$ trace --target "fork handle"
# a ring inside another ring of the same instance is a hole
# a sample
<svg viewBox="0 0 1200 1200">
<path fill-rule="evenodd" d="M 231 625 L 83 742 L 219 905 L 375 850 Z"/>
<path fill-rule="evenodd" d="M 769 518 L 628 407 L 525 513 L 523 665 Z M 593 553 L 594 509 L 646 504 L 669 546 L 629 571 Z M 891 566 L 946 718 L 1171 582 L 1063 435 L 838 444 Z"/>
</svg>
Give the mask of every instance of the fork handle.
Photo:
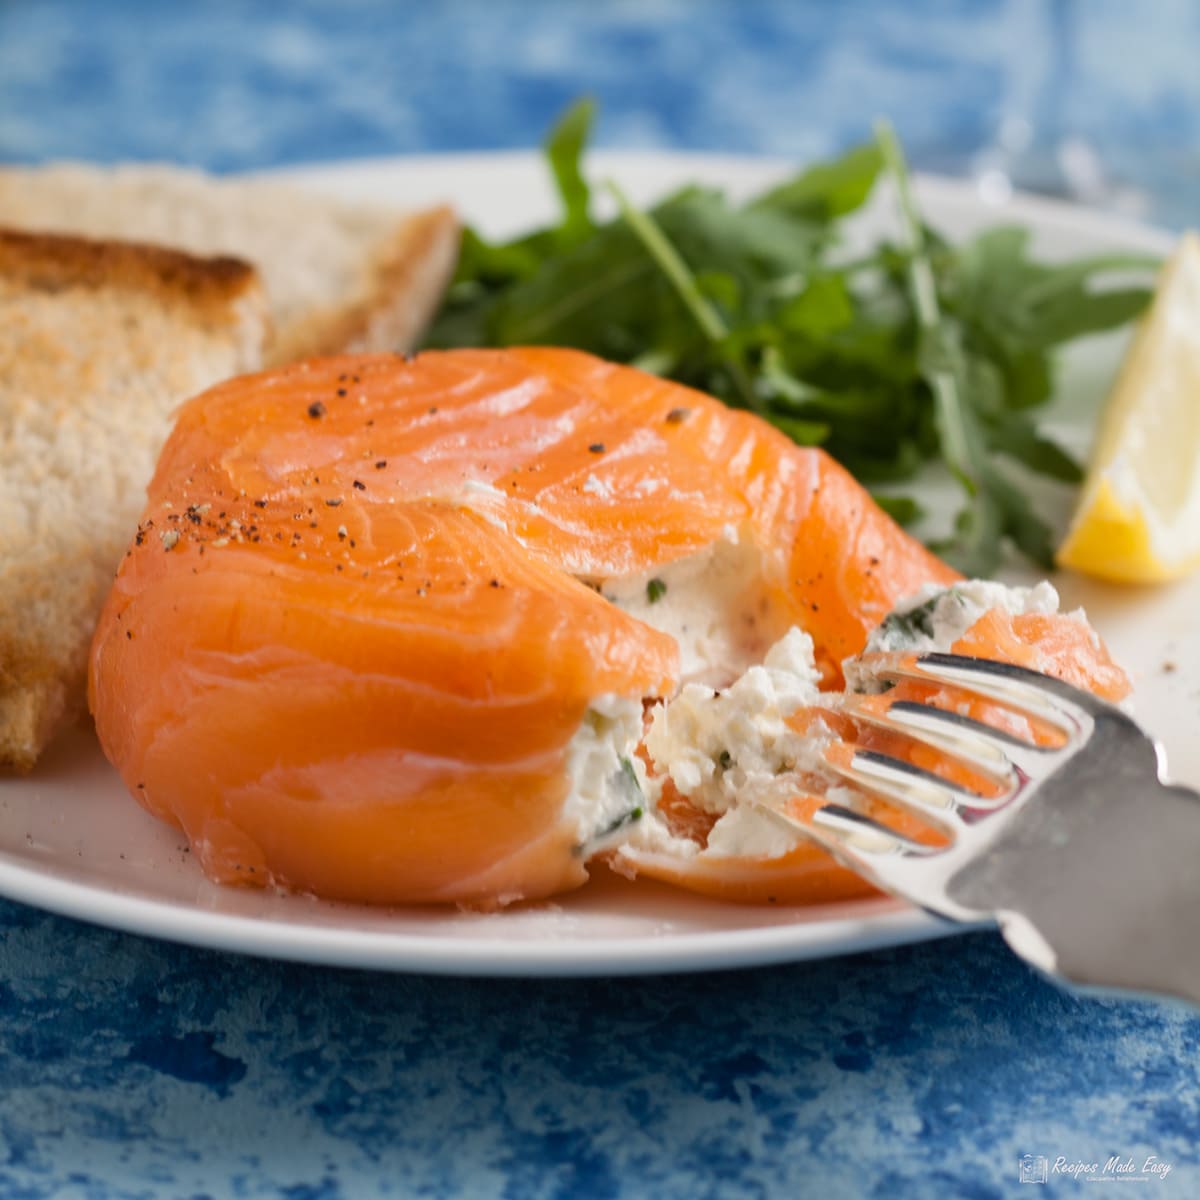
<svg viewBox="0 0 1200 1200">
<path fill-rule="evenodd" d="M 957 903 L 996 911 L 1007 942 L 1025 959 L 1080 986 L 1173 996 L 1200 1005 L 1200 794 L 1181 786 L 1147 785 L 1157 765 L 1130 753 L 1126 742 L 1119 753 L 1095 753 L 1060 780 L 1048 781 L 1046 794 L 990 846 L 982 869 L 951 883 L 948 892 Z"/>
</svg>

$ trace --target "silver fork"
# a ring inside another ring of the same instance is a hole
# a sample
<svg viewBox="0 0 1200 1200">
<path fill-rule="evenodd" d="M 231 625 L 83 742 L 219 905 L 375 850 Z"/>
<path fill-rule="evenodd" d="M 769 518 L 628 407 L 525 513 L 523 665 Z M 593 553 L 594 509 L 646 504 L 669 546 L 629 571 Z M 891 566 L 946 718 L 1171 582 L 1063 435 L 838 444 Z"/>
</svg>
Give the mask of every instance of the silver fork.
<svg viewBox="0 0 1200 1200">
<path fill-rule="evenodd" d="M 1002 794 L 989 798 L 886 754 L 858 746 L 847 762 L 830 766 L 855 788 L 879 796 L 946 831 L 946 846 L 921 845 L 880 821 L 837 803 L 826 803 L 805 820 L 776 812 L 776 816 L 815 840 L 846 866 L 888 891 L 954 921 L 996 921 L 1010 947 L 1034 966 L 1078 986 L 1166 995 L 1200 1003 L 1200 792 L 1163 782 L 1166 765 L 1162 750 L 1122 711 L 1088 693 L 1037 672 L 988 660 L 940 653 L 877 655 L 871 666 L 881 680 L 913 679 L 955 687 L 1040 718 L 1066 735 L 1062 746 L 1043 748 L 960 714 L 913 701 L 896 700 L 882 713 L 849 705 L 853 715 L 949 754 L 1002 786 Z"/>
</svg>

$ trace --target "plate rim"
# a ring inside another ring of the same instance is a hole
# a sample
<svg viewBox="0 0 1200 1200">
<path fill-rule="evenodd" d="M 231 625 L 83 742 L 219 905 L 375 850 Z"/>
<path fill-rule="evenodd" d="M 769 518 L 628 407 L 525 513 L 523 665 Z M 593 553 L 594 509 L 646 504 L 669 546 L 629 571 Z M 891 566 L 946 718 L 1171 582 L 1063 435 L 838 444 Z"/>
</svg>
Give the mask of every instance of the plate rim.
<svg viewBox="0 0 1200 1200">
<path fill-rule="evenodd" d="M 991 201 L 980 195 L 977 185 L 969 178 L 914 170 L 912 174 L 917 194 L 935 205 L 965 205 L 1019 222 L 1052 223 L 1070 222 L 1074 229 L 1097 238 L 1144 243 L 1148 249 L 1162 251 L 1175 243 L 1179 232 L 1122 214 L 1087 206 L 1062 198 L 1014 188 L 1002 200 Z M 499 149 L 351 157 L 343 159 L 293 162 L 224 176 L 228 178 L 254 178 L 317 182 L 319 186 L 330 186 L 338 175 L 386 171 L 524 169 L 535 167 L 545 171 L 547 188 L 551 184 L 541 151 L 536 148 Z M 716 151 L 601 147 L 586 152 L 585 163 L 603 169 L 652 169 L 665 163 L 707 174 L 731 172 L 794 173 L 806 165 L 783 156 Z"/>
<path fill-rule="evenodd" d="M 0 853 L 0 897 L 101 928 L 222 952 L 322 966 L 471 977 L 585 977 L 691 973 L 824 959 L 951 936 L 992 925 L 956 925 L 901 901 L 880 897 L 828 907 L 850 910 L 860 904 L 867 912 L 750 929 L 681 931 L 664 935 L 606 938 L 594 943 L 549 939 L 508 943 L 493 937 L 436 938 L 406 933 L 344 928 L 209 911 L 197 906 L 147 897 L 56 877 Z M 798 930 L 809 934 L 798 945 Z"/>
</svg>

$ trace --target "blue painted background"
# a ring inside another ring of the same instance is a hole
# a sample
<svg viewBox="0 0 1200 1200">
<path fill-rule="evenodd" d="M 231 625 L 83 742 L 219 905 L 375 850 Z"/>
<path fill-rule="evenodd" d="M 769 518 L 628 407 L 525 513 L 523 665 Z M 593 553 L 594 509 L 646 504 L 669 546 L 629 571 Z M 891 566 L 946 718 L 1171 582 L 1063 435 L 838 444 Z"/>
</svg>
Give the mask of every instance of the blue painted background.
<svg viewBox="0 0 1200 1200">
<path fill-rule="evenodd" d="M 1054 189 L 1063 183 L 1056 158 L 1081 143 L 1098 154 L 1110 193 L 1135 188 L 1128 201 L 1177 224 L 1195 219 L 1200 203 L 1200 6 L 1192 0 L 1157 0 L 1143 7 L 1124 0 L 625 0 L 331 0 L 174 2 L 170 0 L 0 0 L 0 160 L 31 160 L 51 156 L 162 158 L 227 170 L 307 160 L 409 152 L 526 146 L 538 140 L 553 114 L 584 89 L 603 101 L 602 145 L 743 151 L 811 157 L 863 137 L 878 114 L 893 117 L 918 165 L 959 174 L 997 154 L 1023 182 Z"/>
<path fill-rule="evenodd" d="M 990 934 L 818 964 L 706 976 L 618 981 L 457 981 L 315 970 L 212 954 L 100 931 L 0 901 L 0 1198 L 436 1196 L 595 1197 L 1003 1196 L 1019 1191 L 1017 1161 L 1025 1152 L 1088 1160 L 1156 1155 L 1174 1170 L 1138 1196 L 1200 1196 L 1200 1016 L 1178 1009 L 1070 998 L 1034 977 Z M 815 155 L 862 137 L 878 113 L 894 117 L 918 166 L 962 175 L 1002 166 L 1022 182 L 1177 225 L 1200 220 L 1200 4 L 990 0 L 896 2 L 455 0 L 445 3 L 177 3 L 0 0 L 0 160 L 169 158 L 222 170 L 352 156 L 531 145 L 568 98 L 589 89 L 602 101 L 601 144 Z M 1060 1179 L 1046 1190 L 1061 1197 L 1090 1186 Z"/>
<path fill-rule="evenodd" d="M 80 926 L 7 905 L 0 991 L 0 1196 L 217 1197 L 503 1196 L 513 1198 L 653 1196 L 666 1200 L 702 1197 L 997 1197 L 1013 1191 L 1024 1152 L 1089 1159 L 1154 1154 L 1175 1168 L 1152 1196 L 1195 1197 L 1198 1160 L 1200 1018 L 1153 1006 L 1079 1000 L 1037 980 L 989 934 L 811 965 L 703 976 L 602 981 L 461 981 L 320 970 L 186 950 Z"/>
</svg>

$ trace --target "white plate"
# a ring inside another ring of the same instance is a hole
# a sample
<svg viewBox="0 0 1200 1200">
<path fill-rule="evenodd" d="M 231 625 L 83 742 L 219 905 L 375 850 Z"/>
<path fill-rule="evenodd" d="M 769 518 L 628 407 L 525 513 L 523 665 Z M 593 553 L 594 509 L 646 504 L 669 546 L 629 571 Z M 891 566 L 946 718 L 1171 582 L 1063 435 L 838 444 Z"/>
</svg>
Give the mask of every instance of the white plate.
<svg viewBox="0 0 1200 1200">
<path fill-rule="evenodd" d="M 815 908 L 759 908 L 723 905 L 652 884 L 631 884 L 609 875 L 555 902 L 492 915 L 414 909 L 374 910 L 208 884 L 176 832 L 150 818 L 130 800 L 87 730 L 65 738 L 29 778 L 0 781 L 0 895 L 101 925 L 215 948 L 319 963 L 400 970 L 489 975 L 616 974 L 723 968 L 816 958 L 939 936 L 951 927 L 901 904 L 880 900 Z M 1200 700 L 1200 638 L 1193 615 L 1200 610 L 1200 582 L 1151 591 L 1125 591 L 1064 579 L 1059 582 L 1068 606 L 1083 602 L 1117 657 L 1134 674 L 1139 714 L 1166 746 L 1176 778 L 1200 785 L 1200 740 L 1192 736 Z M 554 204 L 540 160 L 531 153 L 364 162 L 286 172 L 289 176 L 342 196 L 413 205 L 447 199 L 490 234 L 512 233 L 553 216 Z M 929 219 L 955 238 L 1001 218 L 1032 226 L 1041 252 L 1057 257 L 1126 247 L 1162 252 L 1170 243 L 1163 235 L 1048 202 L 1018 197 L 1000 209 L 988 207 L 964 184 L 923 179 L 919 190 Z M 790 171 L 788 163 L 693 155 L 599 154 L 592 160 L 592 177 L 617 177 L 636 200 L 648 200 L 687 180 L 709 181 L 744 195 Z M 1121 348 L 1113 339 L 1098 339 L 1075 349 L 1066 361 L 1065 400 L 1057 412 L 1064 432 L 1086 443 L 1086 428 L 1075 414 L 1103 389 Z M 864 221 L 864 233 L 888 217 L 878 204 Z"/>
</svg>

